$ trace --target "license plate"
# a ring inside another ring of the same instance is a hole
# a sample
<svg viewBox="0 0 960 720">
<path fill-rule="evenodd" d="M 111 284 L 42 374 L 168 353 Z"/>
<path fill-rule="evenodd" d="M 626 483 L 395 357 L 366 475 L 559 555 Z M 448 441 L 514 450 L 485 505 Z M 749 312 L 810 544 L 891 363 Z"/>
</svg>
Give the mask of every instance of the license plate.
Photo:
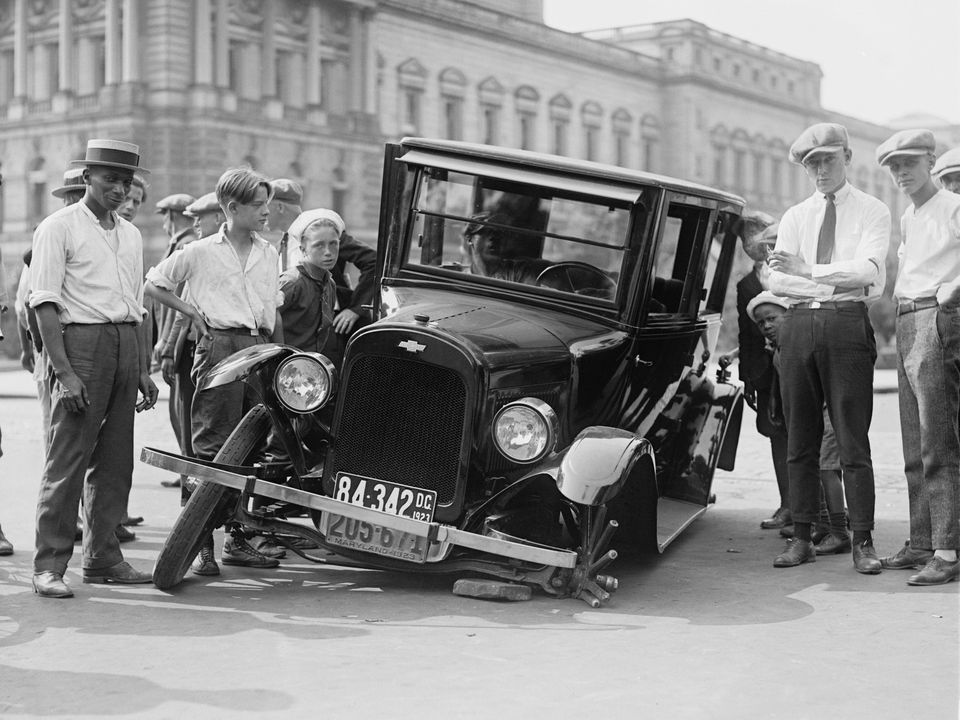
<svg viewBox="0 0 960 720">
<path fill-rule="evenodd" d="M 357 475 L 340 472 L 336 475 L 333 498 L 340 501 L 425 522 L 432 522 L 436 501 L 436 492 Z M 426 538 L 413 534 L 330 513 L 325 537 L 329 544 L 406 561 L 422 563 L 426 560 L 428 545 Z"/>
<path fill-rule="evenodd" d="M 435 491 L 412 487 L 367 477 L 340 472 L 336 476 L 333 496 L 335 500 L 417 520 L 432 522 L 437 496 Z"/>
</svg>

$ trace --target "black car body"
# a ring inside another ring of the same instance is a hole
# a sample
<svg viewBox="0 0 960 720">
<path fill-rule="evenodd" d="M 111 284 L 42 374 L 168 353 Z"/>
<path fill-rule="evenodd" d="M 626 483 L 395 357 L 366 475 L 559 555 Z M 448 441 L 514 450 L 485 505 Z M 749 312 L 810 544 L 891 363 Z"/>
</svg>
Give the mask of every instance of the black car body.
<svg viewBox="0 0 960 720">
<path fill-rule="evenodd" d="M 156 584 L 167 587 L 181 580 L 203 532 L 228 520 L 284 538 L 305 537 L 343 558 L 374 567 L 481 574 L 542 588 L 550 594 L 578 596 L 595 605 L 607 598 L 617 580 L 600 572 L 617 554 L 605 549 L 612 537 L 664 547 L 709 506 L 714 469 L 733 467 L 742 410 L 740 389 L 707 371 L 717 338 L 736 241 L 731 229 L 742 209 L 742 199 L 701 185 L 609 166 L 481 145 L 408 138 L 386 148 L 378 255 L 378 300 L 373 323 L 352 335 L 338 374 L 323 357 L 277 345 L 261 346 L 226 360 L 205 380 L 206 386 L 245 379 L 260 386 L 263 405 L 241 439 L 229 439 L 214 464 L 192 461 L 146 449 L 147 461 L 203 480 L 172 531 L 155 570 Z M 262 438 L 271 428 L 286 448 L 279 463 L 263 457 Z M 289 507 L 310 508 L 312 524 L 292 520 Z"/>
</svg>

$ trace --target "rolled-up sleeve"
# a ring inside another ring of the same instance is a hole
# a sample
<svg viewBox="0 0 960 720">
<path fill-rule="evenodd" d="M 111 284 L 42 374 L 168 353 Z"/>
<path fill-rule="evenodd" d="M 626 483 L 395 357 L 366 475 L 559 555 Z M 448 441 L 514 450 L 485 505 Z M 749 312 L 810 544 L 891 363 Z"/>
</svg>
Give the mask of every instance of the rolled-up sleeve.
<svg viewBox="0 0 960 720">
<path fill-rule="evenodd" d="M 856 249 L 856 257 L 849 260 L 813 265 L 811 273 L 814 281 L 836 287 L 852 288 L 872 285 L 880 276 L 884 266 L 891 233 L 891 218 L 889 210 L 882 202 L 877 201 L 866 206 L 863 212 L 861 236 Z"/>
<path fill-rule="evenodd" d="M 779 296 L 802 298 L 816 296 L 829 295 L 834 289 L 830 286 L 820 284 L 809 279 L 789 274 L 776 270 L 771 270 L 769 278 L 770 291 Z M 784 215 L 780 222 L 775 251 L 781 251 L 796 255 L 802 255 L 800 223 L 797 211 L 792 207 Z"/>
<path fill-rule="evenodd" d="M 188 245 L 176 251 L 148 271 L 146 275 L 147 281 L 160 288 L 176 293 L 181 283 L 188 279 L 190 268 L 191 245 Z"/>
<path fill-rule="evenodd" d="M 67 311 L 62 294 L 68 253 L 71 252 L 69 234 L 63 224 L 50 222 L 45 220 L 36 229 L 33 239 L 33 254 L 31 262 L 31 290 L 28 302 L 30 307 L 35 308 L 45 303 L 51 302 L 55 304 L 60 315 Z"/>
</svg>

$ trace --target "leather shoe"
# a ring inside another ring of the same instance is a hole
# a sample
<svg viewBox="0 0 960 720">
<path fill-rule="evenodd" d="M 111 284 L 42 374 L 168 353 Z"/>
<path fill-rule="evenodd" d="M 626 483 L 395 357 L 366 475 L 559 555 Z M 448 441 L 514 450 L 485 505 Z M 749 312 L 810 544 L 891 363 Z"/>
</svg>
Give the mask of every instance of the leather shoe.
<svg viewBox="0 0 960 720">
<path fill-rule="evenodd" d="M 852 554 L 853 562 L 856 571 L 862 574 L 880 574 L 882 566 L 871 541 L 867 540 L 853 546 Z"/>
<path fill-rule="evenodd" d="M 43 571 L 45 572 L 35 573 L 32 580 L 33 591 L 41 597 L 62 598 L 66 598 L 73 597 L 73 593 L 64 581 L 62 574 L 50 571 Z"/>
<path fill-rule="evenodd" d="M 198 554 L 191 565 L 191 570 L 194 574 L 202 576 L 216 576 L 220 575 L 220 569 L 214 556 L 214 550 L 213 543 L 211 538 L 209 543 L 202 545 Z"/>
<path fill-rule="evenodd" d="M 920 549 L 911 547 L 909 541 L 906 541 L 903 547 L 893 556 L 884 557 L 880 559 L 881 565 L 884 569 L 921 569 L 933 556 L 933 550 Z"/>
<path fill-rule="evenodd" d="M 775 558 L 773 565 L 776 567 L 794 567 L 804 563 L 816 561 L 816 553 L 814 545 L 811 541 L 805 541 L 793 538 L 788 541 L 783 552 Z"/>
<path fill-rule="evenodd" d="M 267 557 L 278 559 L 282 559 L 286 557 L 286 550 L 271 539 L 262 536 L 258 536 L 251 541 L 250 545 L 259 552 Z"/>
<path fill-rule="evenodd" d="M 178 476 L 176 479 L 170 480 L 161 480 L 160 483 L 163 487 L 172 488 L 177 488 L 181 487 L 181 480 Z"/>
<path fill-rule="evenodd" d="M 8 556 L 13 554 L 14 550 L 12 543 L 7 539 L 3 533 L 2 528 L 0 528 L 0 556 Z"/>
<path fill-rule="evenodd" d="M 83 569 L 83 583 L 106 583 L 129 584 L 142 584 L 152 582 L 152 574 L 136 570 L 124 560 L 110 567 L 99 569 Z"/>
<path fill-rule="evenodd" d="M 816 554 L 820 555 L 837 554 L 851 551 L 851 541 L 849 536 L 846 532 L 842 533 L 831 531 L 826 534 L 815 546 Z"/>
<path fill-rule="evenodd" d="M 957 579 L 960 574 L 960 560 L 950 562 L 934 555 L 926 564 L 920 572 L 912 576 L 907 580 L 907 584 L 914 586 L 924 586 L 945 584 Z"/>
<path fill-rule="evenodd" d="M 144 520 L 143 516 L 139 516 L 131 517 L 128 513 L 121 522 L 121 525 L 126 526 L 136 526 L 141 524 Z"/>
<path fill-rule="evenodd" d="M 264 569 L 278 567 L 280 562 L 276 559 L 268 557 L 258 551 L 250 545 L 242 535 L 238 536 L 234 535 L 226 538 L 221 555 L 221 561 L 224 565 L 239 566 Z"/>
<path fill-rule="evenodd" d="M 136 535 L 122 524 L 116 527 L 115 534 L 119 542 L 124 543 L 136 540 Z"/>
<path fill-rule="evenodd" d="M 762 529 L 778 529 L 793 524 L 791 512 L 788 508 L 781 507 L 776 510 L 772 517 L 762 520 L 760 524 Z"/>
</svg>

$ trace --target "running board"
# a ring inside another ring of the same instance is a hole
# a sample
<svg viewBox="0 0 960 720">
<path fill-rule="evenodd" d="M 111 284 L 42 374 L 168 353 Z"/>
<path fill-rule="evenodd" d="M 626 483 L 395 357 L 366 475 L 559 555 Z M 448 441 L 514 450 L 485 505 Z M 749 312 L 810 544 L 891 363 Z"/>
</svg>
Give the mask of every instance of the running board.
<svg viewBox="0 0 960 720">
<path fill-rule="evenodd" d="M 429 523 L 331 499 L 327 497 L 247 476 L 201 461 L 194 461 L 175 454 L 146 447 L 142 449 L 140 461 L 161 469 L 226 486 L 250 494 L 255 494 L 321 511 L 335 514 L 417 535 L 434 542 L 446 543 L 538 564 L 557 567 L 574 568 L 577 562 L 577 553 L 571 551 L 550 549 L 464 531 L 455 527 L 434 522 Z"/>
<path fill-rule="evenodd" d="M 661 552 L 687 527 L 695 520 L 706 512 L 707 507 L 697 504 L 665 497 L 661 497 L 658 502 L 657 509 L 657 540 L 658 550 Z"/>
</svg>

